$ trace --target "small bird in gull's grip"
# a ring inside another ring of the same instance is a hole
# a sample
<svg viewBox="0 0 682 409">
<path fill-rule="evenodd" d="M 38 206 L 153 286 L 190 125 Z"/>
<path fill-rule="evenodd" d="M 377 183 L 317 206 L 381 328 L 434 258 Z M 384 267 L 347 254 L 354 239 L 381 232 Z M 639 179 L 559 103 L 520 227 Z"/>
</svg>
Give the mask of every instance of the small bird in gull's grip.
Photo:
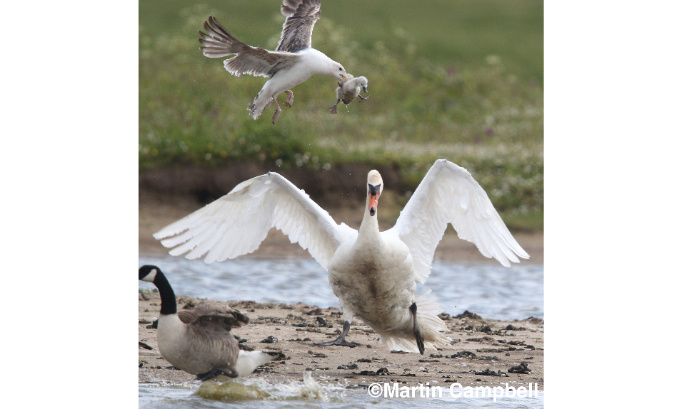
<svg viewBox="0 0 682 409">
<path fill-rule="evenodd" d="M 346 75 L 350 78 L 345 81 L 338 83 L 339 86 L 336 91 L 337 99 L 337 103 L 328 109 L 330 113 L 335 114 L 337 113 L 337 109 L 338 103 L 342 101 L 346 105 L 350 104 L 358 96 L 361 102 L 369 98 L 369 94 L 364 97 L 360 95 L 360 91 L 368 92 L 367 88 L 368 84 L 367 78 L 363 76 L 355 78 L 350 74 Z"/>
<path fill-rule="evenodd" d="M 291 107 L 294 99 L 292 88 L 304 82 L 315 74 L 328 75 L 340 81 L 346 80 L 346 72 L 343 66 L 312 47 L 311 40 L 314 25 L 320 18 L 320 0 L 284 0 L 280 11 L 286 18 L 283 27 L 279 44 L 275 51 L 270 51 L 263 48 L 250 46 L 237 39 L 222 26 L 215 17 L 211 16 L 204 23 L 205 33 L 199 30 L 201 50 L 207 58 L 220 58 L 235 55 L 224 61 L 224 67 L 231 74 L 238 77 L 244 74 L 269 78 L 248 108 L 249 114 L 256 120 L 268 106 L 274 103 L 277 108 L 272 119 L 273 125 L 277 120 L 281 110 L 276 98 L 284 91 L 287 95 L 286 105 Z"/>
</svg>

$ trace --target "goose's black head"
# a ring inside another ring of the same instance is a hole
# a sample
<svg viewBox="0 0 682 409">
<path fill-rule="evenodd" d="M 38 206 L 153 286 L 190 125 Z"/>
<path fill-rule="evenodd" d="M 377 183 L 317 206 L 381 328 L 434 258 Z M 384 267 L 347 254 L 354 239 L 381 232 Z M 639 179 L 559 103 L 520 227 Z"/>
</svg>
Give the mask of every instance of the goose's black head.
<svg viewBox="0 0 682 409">
<path fill-rule="evenodd" d="M 161 271 L 157 266 L 151 265 L 145 265 L 139 268 L 139 280 L 142 281 L 152 282 L 153 283 L 156 277 Z"/>
</svg>

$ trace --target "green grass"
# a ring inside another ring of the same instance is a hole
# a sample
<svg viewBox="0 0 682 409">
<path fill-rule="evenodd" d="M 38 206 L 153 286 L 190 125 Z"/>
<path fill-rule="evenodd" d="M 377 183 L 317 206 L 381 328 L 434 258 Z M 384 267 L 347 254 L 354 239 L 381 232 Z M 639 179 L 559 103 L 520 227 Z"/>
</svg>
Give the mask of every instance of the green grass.
<svg viewBox="0 0 682 409">
<path fill-rule="evenodd" d="M 284 108 L 276 126 L 271 125 L 272 106 L 256 122 L 247 115 L 246 107 L 262 87 L 264 78 L 230 76 L 222 67 L 222 59 L 206 59 L 198 49 L 197 32 L 208 15 L 213 14 L 238 38 L 253 45 L 275 48 L 283 20 L 278 1 L 209 1 L 205 2 L 142 0 L 140 4 L 140 123 L 139 148 L 141 169 L 181 163 L 217 166 L 235 160 L 257 161 L 276 168 L 305 167 L 315 172 L 341 163 L 388 164 L 400 171 L 407 185 L 416 186 L 435 159 L 443 157 L 467 168 L 482 185 L 503 217 L 516 229 L 542 229 L 543 209 L 543 111 L 542 2 L 525 0 L 429 1 L 322 1 L 322 19 L 316 24 L 313 45 L 344 65 L 348 73 L 369 77 L 370 100 L 340 107 L 337 116 L 326 111 L 335 101 L 336 81 L 327 77 L 314 77 L 294 89 L 296 99 L 293 108 Z"/>
</svg>

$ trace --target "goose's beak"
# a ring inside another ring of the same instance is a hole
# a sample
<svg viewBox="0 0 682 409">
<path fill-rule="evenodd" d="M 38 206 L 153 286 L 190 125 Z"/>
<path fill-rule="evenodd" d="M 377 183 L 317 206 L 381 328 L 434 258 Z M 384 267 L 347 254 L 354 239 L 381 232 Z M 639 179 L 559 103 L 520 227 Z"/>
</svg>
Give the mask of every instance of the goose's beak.
<svg viewBox="0 0 682 409">
<path fill-rule="evenodd" d="M 369 208 L 370 216 L 374 216 L 377 212 L 378 206 L 379 195 L 375 193 L 370 193 L 369 202 Z"/>
</svg>

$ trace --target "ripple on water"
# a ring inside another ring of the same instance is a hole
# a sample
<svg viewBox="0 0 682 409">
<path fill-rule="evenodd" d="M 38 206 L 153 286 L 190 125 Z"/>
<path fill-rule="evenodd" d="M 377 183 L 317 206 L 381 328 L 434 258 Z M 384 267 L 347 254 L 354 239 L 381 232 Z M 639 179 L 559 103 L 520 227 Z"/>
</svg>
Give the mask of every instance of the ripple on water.
<svg viewBox="0 0 682 409">
<path fill-rule="evenodd" d="M 302 259 L 284 260 L 264 260 L 244 258 L 217 263 L 207 264 L 199 260 L 188 260 L 176 257 L 163 256 L 159 257 L 140 257 L 140 264 L 155 264 L 166 272 L 177 294 L 219 300 L 249 300 L 260 302 L 304 303 L 321 307 L 338 306 L 338 301 L 329 284 L 327 274 L 323 268 L 313 260 Z M 542 265 L 530 264 L 513 265 L 510 269 L 496 264 L 464 264 L 436 262 L 425 284 L 418 284 L 417 293 L 430 288 L 446 312 L 454 316 L 468 310 L 486 318 L 507 320 L 524 319 L 530 316 L 543 318 L 543 283 L 544 269 Z M 140 288 L 154 288 L 149 283 L 141 283 Z"/>
</svg>

